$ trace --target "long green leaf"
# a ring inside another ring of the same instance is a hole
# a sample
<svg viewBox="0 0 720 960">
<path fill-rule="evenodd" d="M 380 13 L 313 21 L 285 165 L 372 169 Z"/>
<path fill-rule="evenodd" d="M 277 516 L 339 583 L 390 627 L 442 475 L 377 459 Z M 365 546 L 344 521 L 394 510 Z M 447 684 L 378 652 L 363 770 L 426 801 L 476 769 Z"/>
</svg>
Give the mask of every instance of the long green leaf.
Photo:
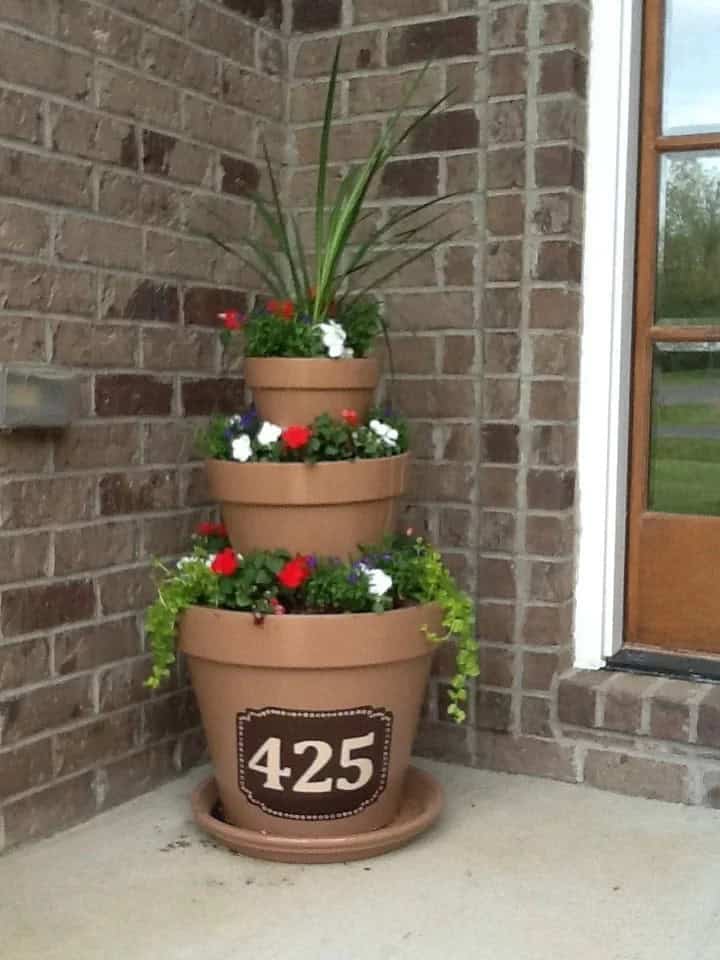
<svg viewBox="0 0 720 960">
<path fill-rule="evenodd" d="M 436 197 L 431 200 L 418 205 L 413 205 L 403 209 L 390 217 L 386 223 L 377 228 L 369 238 L 361 245 L 353 256 L 348 269 L 344 271 L 343 276 L 353 272 L 356 264 L 371 250 L 378 245 L 380 239 L 388 233 L 404 220 L 421 212 L 438 203 L 458 195 L 457 192 Z"/>
<path fill-rule="evenodd" d="M 255 272 L 263 281 L 271 292 L 277 297 L 281 299 L 285 296 L 283 289 L 278 287 L 275 281 L 259 266 L 247 257 L 219 238 L 210 233 L 206 233 L 205 236 L 224 250 L 237 258 Z"/>
<path fill-rule="evenodd" d="M 297 301 L 302 299 L 303 293 L 295 263 L 293 257 L 279 191 L 266 144 L 263 139 L 262 145 L 264 157 L 269 176 L 277 223 L 280 229 L 279 237 L 283 251 L 287 259 L 291 274 Z"/>
<path fill-rule="evenodd" d="M 311 285 L 307 259 L 301 233 L 296 216 L 291 212 L 289 215 L 294 236 L 299 268 L 301 273 L 304 287 L 304 293 L 302 298 L 298 302 L 298 306 L 306 313 L 310 313 L 310 291 Z"/>
<path fill-rule="evenodd" d="M 378 278 L 374 278 L 371 283 L 360 289 L 354 296 L 353 301 L 361 298 L 374 288 L 378 288 L 387 280 L 406 266 L 423 256 L 430 253 L 438 247 L 452 239 L 457 235 L 459 231 L 453 231 L 419 250 L 396 265 Z"/>
<path fill-rule="evenodd" d="M 336 48 L 331 71 L 326 101 L 320 147 L 316 200 L 315 245 L 317 262 L 316 269 L 316 303 L 319 296 L 320 274 L 320 265 L 323 254 L 324 246 L 327 173 L 330 137 L 340 56 L 343 41 L 339 39 Z"/>
</svg>

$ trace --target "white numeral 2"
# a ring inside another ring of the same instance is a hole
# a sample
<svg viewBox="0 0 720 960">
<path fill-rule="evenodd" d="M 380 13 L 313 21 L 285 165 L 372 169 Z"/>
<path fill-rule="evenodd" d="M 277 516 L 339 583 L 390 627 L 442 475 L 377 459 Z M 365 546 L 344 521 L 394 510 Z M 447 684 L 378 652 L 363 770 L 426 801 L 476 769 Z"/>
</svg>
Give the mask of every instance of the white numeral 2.
<svg viewBox="0 0 720 960">
<path fill-rule="evenodd" d="M 301 755 L 310 749 L 315 750 L 315 757 L 309 767 L 299 778 L 292 788 L 293 792 L 314 793 L 326 793 L 332 791 L 332 778 L 316 781 L 311 779 L 322 770 L 332 758 L 332 748 L 327 742 L 310 740 L 295 743 L 293 747 L 294 754 Z"/>
<path fill-rule="evenodd" d="M 352 791 L 360 789 L 370 781 L 375 770 L 371 758 L 353 756 L 354 752 L 372 746 L 375 741 L 375 733 L 371 732 L 364 736 L 344 739 L 341 743 L 339 764 L 343 769 L 356 771 L 356 778 L 351 780 L 344 776 L 336 778 L 335 787 L 341 791 Z M 333 778 L 315 779 L 332 759 L 332 746 L 325 741 L 309 740 L 293 743 L 293 754 L 301 756 L 311 749 L 316 753 L 310 765 L 299 777 L 292 787 L 292 792 L 307 793 L 327 793 L 333 790 Z M 257 750 L 248 762 L 248 769 L 265 775 L 264 789 L 284 791 L 282 780 L 292 777 L 291 767 L 281 767 L 282 741 L 277 737 L 269 737 Z"/>
</svg>

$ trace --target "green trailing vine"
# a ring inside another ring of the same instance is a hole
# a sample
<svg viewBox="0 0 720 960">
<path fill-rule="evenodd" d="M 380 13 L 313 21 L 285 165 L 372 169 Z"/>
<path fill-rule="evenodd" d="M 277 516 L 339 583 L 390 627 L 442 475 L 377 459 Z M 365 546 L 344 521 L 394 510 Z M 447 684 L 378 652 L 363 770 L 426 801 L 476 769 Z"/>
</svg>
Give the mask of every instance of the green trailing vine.
<svg viewBox="0 0 720 960">
<path fill-rule="evenodd" d="M 457 723 L 464 722 L 468 680 L 479 675 L 473 606 L 468 596 L 459 588 L 436 550 L 420 538 L 408 536 L 389 537 L 377 546 L 364 548 L 354 561 L 341 562 L 335 558 L 319 558 L 312 555 L 292 557 L 285 551 L 258 551 L 240 558 L 227 543 L 222 527 L 206 524 L 196 537 L 192 553 L 180 560 L 174 570 L 158 564 L 161 575 L 156 599 L 147 612 L 146 623 L 154 665 L 146 685 L 155 689 L 169 677 L 175 658 L 177 628 L 184 610 L 194 605 L 252 613 L 259 627 L 266 617 L 291 614 L 381 613 L 413 604 L 436 603 L 442 608 L 443 635 L 426 632 L 434 643 L 456 642 L 456 671 L 451 681 L 448 714 Z"/>
</svg>

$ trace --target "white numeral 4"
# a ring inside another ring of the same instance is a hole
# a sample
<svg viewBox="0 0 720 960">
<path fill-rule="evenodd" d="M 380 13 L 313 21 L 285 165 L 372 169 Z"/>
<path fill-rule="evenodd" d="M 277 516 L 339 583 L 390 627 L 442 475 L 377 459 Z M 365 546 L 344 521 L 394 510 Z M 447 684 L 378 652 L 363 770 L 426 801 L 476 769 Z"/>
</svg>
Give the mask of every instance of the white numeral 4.
<svg viewBox="0 0 720 960">
<path fill-rule="evenodd" d="M 281 768 L 281 739 L 276 737 L 270 737 L 263 743 L 248 762 L 248 768 L 258 773 L 265 774 L 264 788 L 272 790 L 283 791 L 282 779 L 290 777 L 292 772 L 289 767 Z M 264 765 L 262 761 L 266 757 L 267 761 Z"/>
</svg>

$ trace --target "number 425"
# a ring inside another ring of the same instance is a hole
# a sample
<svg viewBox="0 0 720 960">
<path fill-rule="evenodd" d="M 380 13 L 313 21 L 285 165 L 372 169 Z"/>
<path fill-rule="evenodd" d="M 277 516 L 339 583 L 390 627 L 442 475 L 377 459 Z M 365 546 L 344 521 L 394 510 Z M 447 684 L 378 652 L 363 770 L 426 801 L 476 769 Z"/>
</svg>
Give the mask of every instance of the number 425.
<svg viewBox="0 0 720 960">
<path fill-rule="evenodd" d="M 293 744 L 293 753 L 298 756 L 314 751 L 310 764 L 291 786 L 291 791 L 299 793 L 328 793 L 335 789 L 342 791 L 358 790 L 367 784 L 373 776 L 374 768 L 372 760 L 368 757 L 354 756 L 357 751 L 371 747 L 375 741 L 375 732 L 363 736 L 343 739 L 340 748 L 339 764 L 344 770 L 355 771 L 355 777 L 351 779 L 345 776 L 337 777 L 333 783 L 333 777 L 317 778 L 333 758 L 333 749 L 329 743 L 319 740 L 298 741 Z M 268 737 L 248 761 L 248 769 L 265 776 L 264 789 L 284 791 L 283 780 L 293 777 L 291 767 L 281 767 L 282 741 L 277 737 Z"/>
</svg>

